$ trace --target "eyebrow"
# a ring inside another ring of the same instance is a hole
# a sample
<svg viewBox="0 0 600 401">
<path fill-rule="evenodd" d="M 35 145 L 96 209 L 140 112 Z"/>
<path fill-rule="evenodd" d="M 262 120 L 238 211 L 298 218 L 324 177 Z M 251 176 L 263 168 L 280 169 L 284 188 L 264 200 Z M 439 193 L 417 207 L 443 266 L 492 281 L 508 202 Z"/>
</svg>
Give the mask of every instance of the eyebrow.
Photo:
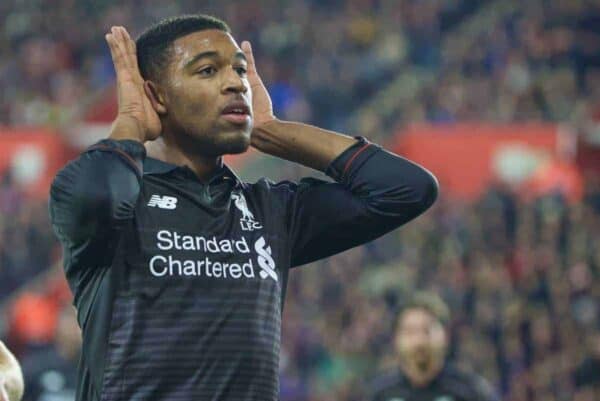
<svg viewBox="0 0 600 401">
<path fill-rule="evenodd" d="M 190 60 L 186 62 L 184 68 L 187 68 L 195 63 L 201 59 L 206 58 L 217 58 L 220 54 L 216 51 L 206 51 L 197 54 L 190 59 Z M 233 58 L 240 59 L 247 62 L 247 58 L 243 52 L 236 52 Z"/>
</svg>

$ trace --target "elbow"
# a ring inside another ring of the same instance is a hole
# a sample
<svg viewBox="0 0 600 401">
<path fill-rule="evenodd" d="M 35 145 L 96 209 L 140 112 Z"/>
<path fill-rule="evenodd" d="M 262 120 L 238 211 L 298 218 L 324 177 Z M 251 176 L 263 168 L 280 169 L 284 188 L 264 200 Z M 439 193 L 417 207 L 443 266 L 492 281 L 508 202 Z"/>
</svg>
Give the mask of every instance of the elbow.
<svg viewBox="0 0 600 401">
<path fill-rule="evenodd" d="M 423 213 L 427 210 L 434 204 L 438 197 L 439 193 L 439 184 L 437 179 L 430 171 L 424 170 L 425 177 L 423 178 L 421 183 L 416 189 L 416 196 L 418 200 L 419 214 Z"/>
<path fill-rule="evenodd" d="M 395 178 L 399 184 L 393 186 L 383 193 L 375 195 L 369 199 L 369 208 L 375 213 L 391 217 L 398 221 L 402 224 L 419 216 L 431 207 L 437 199 L 439 191 L 439 186 L 436 177 L 427 170 L 419 168 L 411 173 L 409 177 L 405 176 Z"/>
<path fill-rule="evenodd" d="M 79 183 L 75 191 L 75 195 L 72 200 L 72 213 L 81 221 L 101 221 L 110 222 L 121 217 L 124 209 L 124 205 L 132 206 L 135 197 L 132 191 L 120 187 L 106 177 L 99 176 L 94 180 Z"/>
<path fill-rule="evenodd" d="M 126 206 L 133 204 L 138 183 L 135 179 L 116 181 L 102 165 L 92 167 L 88 166 L 83 167 L 78 163 L 72 163 L 59 172 L 51 186 L 49 208 L 51 222 L 60 236 L 65 236 L 71 239 L 84 238 L 99 231 L 99 225 L 104 225 L 122 217 L 129 210 Z"/>
<path fill-rule="evenodd" d="M 69 186 L 64 186 L 64 182 L 55 182 L 51 187 L 49 202 L 49 208 L 50 220 L 59 239 L 68 239 L 76 242 L 90 235 L 95 229 L 95 222 L 100 221 L 105 221 L 109 218 L 110 200 L 105 193 L 102 193 L 95 188 L 92 181 L 85 182 L 80 180 L 71 182 Z"/>
</svg>

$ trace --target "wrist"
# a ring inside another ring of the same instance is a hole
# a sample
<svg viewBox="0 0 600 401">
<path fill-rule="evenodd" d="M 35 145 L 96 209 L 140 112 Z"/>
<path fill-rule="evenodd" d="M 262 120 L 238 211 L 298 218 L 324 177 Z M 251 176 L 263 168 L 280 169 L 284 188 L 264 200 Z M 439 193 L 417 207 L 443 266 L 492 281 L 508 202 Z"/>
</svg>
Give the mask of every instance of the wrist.
<svg viewBox="0 0 600 401">
<path fill-rule="evenodd" d="M 255 119 L 254 129 L 259 129 L 264 126 L 271 123 L 276 122 L 282 122 L 272 114 L 269 115 L 260 117 Z"/>
<path fill-rule="evenodd" d="M 126 115 L 118 115 L 112 125 L 109 137 L 110 139 L 119 140 L 134 140 L 143 143 L 147 141 L 146 135 L 142 125 L 137 118 Z"/>
</svg>

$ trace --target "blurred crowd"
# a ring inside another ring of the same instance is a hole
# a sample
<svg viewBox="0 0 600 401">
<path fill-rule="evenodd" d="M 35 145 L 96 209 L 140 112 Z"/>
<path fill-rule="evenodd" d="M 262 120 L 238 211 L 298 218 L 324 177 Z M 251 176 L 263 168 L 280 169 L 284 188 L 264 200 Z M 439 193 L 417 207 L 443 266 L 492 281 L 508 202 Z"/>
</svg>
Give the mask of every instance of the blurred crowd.
<svg viewBox="0 0 600 401">
<path fill-rule="evenodd" d="M 500 17 L 480 35 L 472 37 L 455 29 L 482 8 L 498 3 L 491 0 L 331 0 L 231 2 L 207 0 L 199 10 L 197 1 L 0 0 L 0 125 L 51 125 L 60 128 L 75 121 L 114 80 L 112 64 L 102 34 L 112 25 L 124 25 L 135 35 L 152 22 L 164 16 L 190 12 L 208 12 L 226 19 L 237 38 L 252 40 L 262 77 L 269 87 L 278 117 L 311 122 L 333 129 L 350 130 L 348 117 L 399 73 L 418 68 L 433 72 L 436 80 L 423 87 L 391 123 L 417 121 L 451 122 L 468 120 L 511 121 L 538 119 L 584 124 L 600 118 L 600 82 L 598 78 L 600 14 L 598 0 L 533 0 Z M 282 399 L 290 401 L 359 401 L 374 374 L 396 364 L 390 339 L 398 305 L 415 287 L 439 292 L 453 309 L 451 361 L 482 374 L 510 401 L 594 399 L 586 386 L 600 381 L 599 289 L 600 285 L 600 183 L 592 177 L 587 179 L 585 202 L 570 203 L 555 195 L 526 204 L 507 188 L 493 188 L 473 206 L 442 198 L 432 211 L 406 227 L 373 243 L 293 272 L 285 310 L 282 355 Z M 22 360 L 27 383 L 26 401 L 72 400 L 78 347 L 78 330 L 60 269 L 40 278 L 17 298 L 10 298 L 14 290 L 60 261 L 60 250 L 48 223 L 46 203 L 26 197 L 6 174 L 0 181 L 0 330 Z M 378 139 L 387 124 L 375 111 L 359 133 Z M 451 36 L 465 46 L 447 46 L 445 39 Z"/>
<path fill-rule="evenodd" d="M 151 0 L 118 1 L 114 0 L 39 0 L 23 1 L 9 0 L 0 3 L 0 85 L 3 95 L 0 99 L 0 124 L 37 124 L 66 125 L 85 115 L 85 107 L 93 103 L 96 95 L 114 82 L 113 68 L 103 34 L 113 25 L 124 25 L 135 37 L 149 24 L 163 17 L 184 13 L 203 12 L 221 17 L 231 25 L 235 38 L 252 40 L 263 79 L 268 85 L 278 115 L 284 118 L 315 122 L 332 128 L 342 126 L 348 114 L 379 88 L 405 64 L 439 58 L 441 37 L 484 0 L 421 1 L 407 0 L 340 0 L 318 1 L 265 0 L 248 2 L 227 2 L 212 0 L 199 3 L 193 0 L 166 2 Z"/>
<path fill-rule="evenodd" d="M 448 122 L 472 120 L 507 122 L 530 120 L 563 121 L 574 122 L 584 117 L 595 118 L 600 106 L 600 86 L 598 78 L 598 68 L 600 64 L 600 2 L 592 0 L 534 0 L 520 3 L 514 10 L 501 14 L 482 29 L 480 35 L 473 37 L 469 30 L 458 34 L 442 47 L 441 57 L 417 64 L 434 71 L 436 78 L 433 84 L 424 89 L 403 112 L 406 120 L 425 120 L 437 122 Z"/>
<path fill-rule="evenodd" d="M 10 173 L 0 176 L 0 304 L 9 294 L 38 273 L 48 269 L 49 265 L 54 262 L 59 255 L 54 247 L 56 243 L 50 227 L 46 203 L 26 196 L 13 182 Z"/>
<path fill-rule="evenodd" d="M 284 118 L 313 122 L 334 129 L 353 130 L 348 116 L 361 108 L 366 100 L 402 72 L 410 74 L 417 67 L 435 74 L 434 82 L 423 86 L 406 106 L 392 115 L 393 123 L 423 120 L 445 122 L 483 119 L 493 121 L 546 120 L 581 122 L 600 118 L 600 88 L 597 70 L 600 65 L 600 4 L 594 0 L 531 0 L 491 20 L 482 18 L 476 30 L 459 30 L 460 25 L 486 7 L 492 10 L 503 2 L 488 0 L 417 1 L 413 0 L 330 0 L 233 2 L 205 1 L 200 9 L 196 1 L 182 0 L 167 3 L 154 0 L 104 1 L 78 0 L 35 0 L 24 2 L 11 0 L 0 3 L 0 87 L 4 95 L 0 98 L 0 124 L 19 125 L 40 124 L 64 127 L 83 117 L 99 96 L 114 80 L 112 64 L 103 36 L 111 25 L 125 25 L 135 36 L 151 23 L 166 16 L 189 12 L 206 12 L 222 17 L 229 23 L 238 39 L 248 39 L 253 42 L 263 80 L 268 84 L 278 115 Z M 372 126 L 379 128 L 391 121 L 376 121 Z"/>
</svg>

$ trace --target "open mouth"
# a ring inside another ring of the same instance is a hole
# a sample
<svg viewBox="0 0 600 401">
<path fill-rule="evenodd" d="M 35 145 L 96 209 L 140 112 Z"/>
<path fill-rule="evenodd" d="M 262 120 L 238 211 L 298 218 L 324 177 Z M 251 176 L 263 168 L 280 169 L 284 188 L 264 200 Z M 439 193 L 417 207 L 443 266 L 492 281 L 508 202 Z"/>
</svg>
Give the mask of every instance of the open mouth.
<svg viewBox="0 0 600 401">
<path fill-rule="evenodd" d="M 221 113 L 224 118 L 228 121 L 235 124 L 241 125 L 248 124 L 251 120 L 249 107 L 243 102 L 233 102 L 225 107 Z"/>
</svg>

